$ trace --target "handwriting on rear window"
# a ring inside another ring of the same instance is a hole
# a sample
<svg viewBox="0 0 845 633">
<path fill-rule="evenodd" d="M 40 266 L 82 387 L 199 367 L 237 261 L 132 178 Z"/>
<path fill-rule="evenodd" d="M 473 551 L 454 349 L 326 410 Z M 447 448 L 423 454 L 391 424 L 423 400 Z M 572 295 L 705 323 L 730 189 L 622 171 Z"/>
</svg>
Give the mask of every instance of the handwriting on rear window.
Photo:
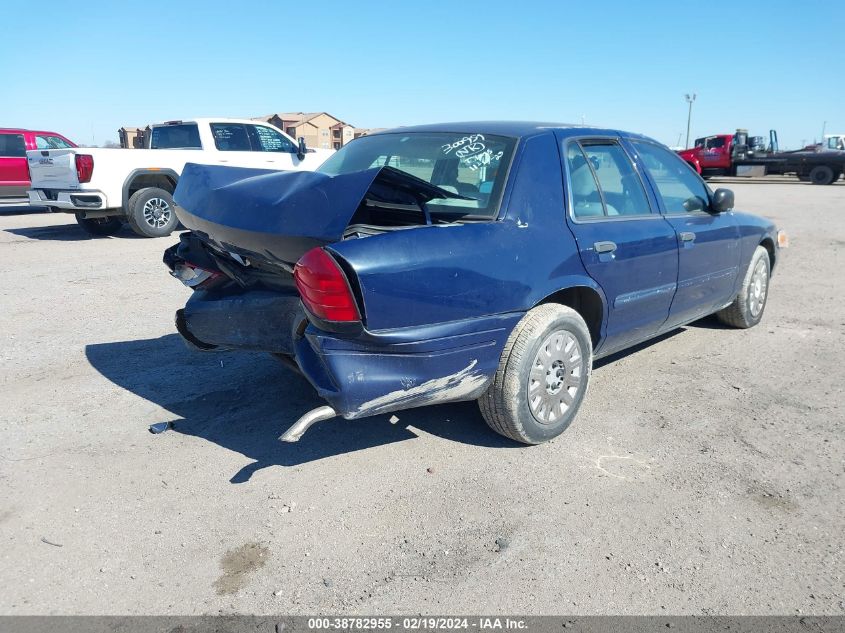
<svg viewBox="0 0 845 633">
<path fill-rule="evenodd" d="M 503 150 L 495 153 L 491 149 L 486 149 L 485 151 L 471 156 L 466 159 L 461 161 L 465 166 L 474 171 L 493 162 L 500 160 L 503 156 Z"/>
<path fill-rule="evenodd" d="M 472 134 L 464 137 L 454 142 L 442 145 L 442 153 L 449 154 L 455 149 L 455 155 L 459 158 L 466 158 L 482 152 L 486 150 L 485 137 L 481 134 Z"/>
</svg>

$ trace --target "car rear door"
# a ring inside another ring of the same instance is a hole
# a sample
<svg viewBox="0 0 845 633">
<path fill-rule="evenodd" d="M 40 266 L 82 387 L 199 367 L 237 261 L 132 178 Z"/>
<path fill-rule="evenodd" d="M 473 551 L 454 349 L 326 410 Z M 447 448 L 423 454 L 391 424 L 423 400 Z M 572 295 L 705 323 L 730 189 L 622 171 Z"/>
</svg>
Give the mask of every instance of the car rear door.
<svg viewBox="0 0 845 633">
<path fill-rule="evenodd" d="M 666 327 L 679 325 L 710 314 L 722 307 L 731 300 L 734 295 L 740 257 L 739 242 L 739 229 L 732 212 L 710 213 L 710 193 L 704 181 L 696 174 L 674 153 L 649 141 L 633 140 L 629 146 L 651 185 L 660 205 L 661 212 L 676 233 L 679 247 L 678 287 L 674 297 Z"/>
<path fill-rule="evenodd" d="M 30 184 L 27 166 L 25 137 L 23 133 L 5 132 L 0 131 L 0 198 L 5 197 L 10 198 L 24 197 Z"/>
<path fill-rule="evenodd" d="M 674 230 L 659 213 L 632 161 L 618 138 L 586 138 L 564 140 L 563 153 L 567 177 L 568 212 L 567 221 L 576 239 L 581 259 L 588 273 L 603 288 L 608 306 L 608 315 L 604 341 L 597 351 L 609 353 L 650 337 L 660 329 L 667 317 L 676 286 L 678 263 L 677 242 Z"/>
</svg>

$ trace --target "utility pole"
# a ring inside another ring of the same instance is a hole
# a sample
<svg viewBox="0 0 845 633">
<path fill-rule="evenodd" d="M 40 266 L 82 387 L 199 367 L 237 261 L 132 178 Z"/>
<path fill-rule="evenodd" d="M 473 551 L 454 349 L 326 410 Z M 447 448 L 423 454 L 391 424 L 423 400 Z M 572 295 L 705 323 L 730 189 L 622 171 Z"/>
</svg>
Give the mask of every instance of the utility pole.
<svg viewBox="0 0 845 633">
<path fill-rule="evenodd" d="M 690 125 L 691 121 L 691 114 L 692 106 L 696 98 L 696 93 L 690 94 L 685 94 L 685 99 L 688 104 L 688 119 L 687 124 L 686 145 L 687 150 L 689 147 Z"/>
</svg>

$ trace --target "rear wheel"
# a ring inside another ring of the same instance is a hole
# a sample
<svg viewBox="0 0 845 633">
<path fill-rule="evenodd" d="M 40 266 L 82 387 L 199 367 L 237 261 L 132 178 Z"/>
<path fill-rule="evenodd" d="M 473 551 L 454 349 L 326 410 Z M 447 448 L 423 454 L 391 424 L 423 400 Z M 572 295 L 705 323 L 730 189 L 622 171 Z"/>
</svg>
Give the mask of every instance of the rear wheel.
<svg viewBox="0 0 845 633">
<path fill-rule="evenodd" d="M 771 266 L 767 250 L 762 246 L 757 246 L 748 268 L 740 290 L 731 304 L 717 313 L 717 317 L 723 322 L 734 327 L 743 329 L 753 327 L 762 319 L 767 300 Z"/>
<path fill-rule="evenodd" d="M 75 214 L 77 222 L 81 228 L 91 235 L 101 236 L 114 235 L 120 230 L 123 224 L 122 220 L 118 217 L 114 216 L 99 218 L 92 218 L 86 219 L 82 213 Z"/>
<path fill-rule="evenodd" d="M 830 166 L 824 165 L 818 165 L 809 172 L 809 178 L 812 183 L 818 185 L 827 185 L 833 183 L 838 175 Z"/>
<path fill-rule="evenodd" d="M 130 198 L 127 204 L 126 213 L 128 222 L 133 231 L 144 237 L 161 237 L 169 235 L 179 225 L 174 209 L 174 204 L 171 194 L 162 188 L 150 187 L 135 192 Z"/>
<path fill-rule="evenodd" d="M 529 311 L 513 330 L 502 353 L 497 371 L 492 383 L 478 401 L 484 419 L 493 430 L 516 441 L 528 444 L 538 444 L 549 440 L 563 433 L 575 417 L 587 390 L 592 363 L 592 345 L 589 331 L 582 317 L 573 309 L 557 304 L 544 304 Z"/>
</svg>

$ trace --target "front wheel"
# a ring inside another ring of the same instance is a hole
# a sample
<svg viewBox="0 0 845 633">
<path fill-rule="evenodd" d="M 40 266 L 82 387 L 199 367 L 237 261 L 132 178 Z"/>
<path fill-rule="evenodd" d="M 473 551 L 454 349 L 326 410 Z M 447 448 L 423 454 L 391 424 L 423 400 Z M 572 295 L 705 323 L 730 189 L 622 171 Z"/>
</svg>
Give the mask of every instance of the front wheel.
<svg viewBox="0 0 845 633">
<path fill-rule="evenodd" d="M 125 210 L 128 222 L 133 231 L 139 235 L 146 237 L 161 237 L 168 236 L 178 225 L 178 220 L 175 213 L 173 199 L 170 193 L 163 189 L 155 187 L 138 190 L 130 197 Z"/>
<path fill-rule="evenodd" d="M 485 421 L 497 433 L 526 444 L 537 444 L 550 440 L 564 432 L 576 415 L 587 390 L 592 364 L 592 345 L 589 331 L 582 317 L 571 308 L 557 304 L 544 304 L 529 311 L 514 328 L 505 346 L 493 381 L 478 402 Z"/>
<path fill-rule="evenodd" d="M 752 257 L 740 290 L 731 304 L 717 313 L 717 317 L 723 322 L 737 328 L 746 329 L 758 324 L 762 318 L 768 295 L 768 291 L 771 268 L 768 252 L 763 246 L 758 246 Z"/>
<path fill-rule="evenodd" d="M 107 236 L 116 234 L 121 229 L 123 222 L 119 217 L 113 216 L 98 218 L 85 218 L 83 213 L 75 213 L 76 220 L 80 227 L 88 233 L 97 236 Z"/>
</svg>

